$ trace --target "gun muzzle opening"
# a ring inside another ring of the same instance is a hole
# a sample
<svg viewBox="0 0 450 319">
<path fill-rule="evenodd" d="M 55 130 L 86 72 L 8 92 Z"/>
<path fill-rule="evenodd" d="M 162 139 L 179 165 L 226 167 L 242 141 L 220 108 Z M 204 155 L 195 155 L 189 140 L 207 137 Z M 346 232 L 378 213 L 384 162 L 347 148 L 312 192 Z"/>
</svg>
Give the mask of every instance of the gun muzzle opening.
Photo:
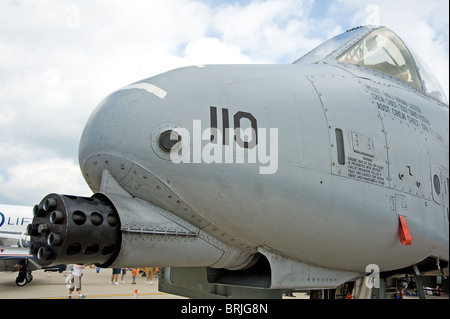
<svg viewBox="0 0 450 319">
<path fill-rule="evenodd" d="M 49 194 L 39 204 L 34 207 L 34 216 L 33 221 L 28 228 L 28 233 L 31 237 L 30 252 L 36 259 L 39 264 L 43 266 L 72 263 L 93 263 L 106 266 L 114 260 L 120 250 L 121 240 L 120 221 L 118 213 L 110 201 L 105 197 L 97 194 L 92 197 L 82 197 L 54 194 Z"/>
</svg>

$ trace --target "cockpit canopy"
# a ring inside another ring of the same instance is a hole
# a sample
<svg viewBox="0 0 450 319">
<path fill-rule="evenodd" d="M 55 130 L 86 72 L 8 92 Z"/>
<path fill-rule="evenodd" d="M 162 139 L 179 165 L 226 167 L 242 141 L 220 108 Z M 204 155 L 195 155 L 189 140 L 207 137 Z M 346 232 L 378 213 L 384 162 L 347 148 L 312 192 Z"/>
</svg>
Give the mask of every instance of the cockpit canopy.
<svg viewBox="0 0 450 319">
<path fill-rule="evenodd" d="M 386 29 L 377 29 L 372 32 L 352 46 L 346 51 L 338 57 L 338 62 L 346 64 L 353 64 L 363 66 L 381 71 L 405 82 L 418 89 L 421 89 L 421 84 L 415 64 L 408 50 L 401 40 L 390 31 Z"/>
<path fill-rule="evenodd" d="M 331 64 L 333 62 L 343 66 L 348 65 L 356 65 L 385 73 L 447 104 L 447 102 L 444 92 L 438 81 L 425 65 L 423 62 L 416 58 L 397 35 L 388 29 L 383 27 L 360 27 L 348 31 L 324 43 L 295 62 L 293 63 L 314 63 L 325 62 Z"/>
</svg>

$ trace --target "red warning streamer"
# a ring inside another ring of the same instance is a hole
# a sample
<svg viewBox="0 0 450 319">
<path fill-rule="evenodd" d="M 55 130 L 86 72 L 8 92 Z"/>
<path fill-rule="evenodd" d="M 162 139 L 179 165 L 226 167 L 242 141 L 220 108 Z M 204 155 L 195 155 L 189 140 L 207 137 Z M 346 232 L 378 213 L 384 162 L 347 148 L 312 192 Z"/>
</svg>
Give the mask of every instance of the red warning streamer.
<svg viewBox="0 0 450 319">
<path fill-rule="evenodd" d="M 411 234 L 410 236 L 409 230 L 407 226 L 406 222 L 403 216 L 401 215 L 399 215 L 399 239 L 401 244 L 404 245 L 411 245 L 412 241 Z"/>
</svg>

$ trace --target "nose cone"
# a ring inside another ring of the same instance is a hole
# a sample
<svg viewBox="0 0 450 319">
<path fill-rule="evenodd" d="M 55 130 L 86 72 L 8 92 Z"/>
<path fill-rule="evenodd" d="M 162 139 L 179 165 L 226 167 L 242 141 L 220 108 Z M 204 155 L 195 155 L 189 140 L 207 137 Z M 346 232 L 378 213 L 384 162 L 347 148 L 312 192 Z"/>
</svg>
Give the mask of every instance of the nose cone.
<svg viewBox="0 0 450 319">
<path fill-rule="evenodd" d="M 106 97 L 93 112 L 88 121 L 85 127 L 80 141 L 79 152 L 79 157 L 80 165 L 83 166 L 85 161 L 93 155 L 113 153 L 118 156 L 137 156 L 135 146 L 145 144 L 148 133 L 154 123 L 161 114 L 162 99 L 140 88 L 136 85 L 131 85 L 115 92 Z M 139 86 L 144 87 L 144 83 Z"/>
<path fill-rule="evenodd" d="M 193 119 L 202 121 L 204 127 L 209 126 L 210 117 L 209 109 L 214 97 L 219 95 L 220 85 L 215 90 L 203 90 L 207 83 L 211 83 L 211 78 L 203 68 L 191 67 L 175 70 L 150 78 L 115 91 L 103 100 L 94 111 L 87 122 L 80 141 L 79 152 L 79 162 L 84 178 L 93 192 L 105 191 L 102 179 L 106 169 L 122 188 L 132 195 L 153 203 L 169 210 L 173 205 L 190 211 L 183 204 L 201 202 L 194 193 L 184 191 L 192 189 L 192 183 L 196 181 L 196 191 L 207 198 L 216 199 L 222 185 L 224 169 L 221 165 L 211 165 L 207 166 L 191 163 L 173 163 L 173 155 L 178 156 L 184 152 L 178 149 L 188 150 L 192 149 L 192 141 Z M 204 179 L 216 181 L 213 186 Z M 184 131 L 187 135 L 180 134 Z"/>
<path fill-rule="evenodd" d="M 121 172 L 125 174 L 130 168 L 125 162 L 114 163 L 113 158 L 122 158 L 134 163 L 150 162 L 152 155 L 149 138 L 152 128 L 160 116 L 158 111 L 162 106 L 162 98 L 145 90 L 145 82 L 143 84 L 126 87 L 111 94 L 101 102 L 91 115 L 85 127 L 80 141 L 79 152 L 79 163 L 84 176 L 89 185 L 94 192 L 99 191 L 101 173 L 96 168 L 107 168 L 116 174 Z M 122 176 L 114 176 L 119 181 Z M 115 164 L 119 167 L 110 167 Z"/>
<path fill-rule="evenodd" d="M 84 129 L 79 146 L 79 161 L 82 171 L 89 158 L 101 154 L 108 154 L 123 157 L 140 164 L 150 163 L 155 153 L 151 146 L 152 135 L 155 129 L 174 126 L 185 127 L 192 126 L 192 118 L 207 120 L 208 101 L 205 105 L 204 112 L 198 111 L 205 94 L 216 94 L 212 92 L 205 92 L 202 88 L 208 81 L 207 73 L 201 68 L 189 67 L 175 70 L 152 77 L 119 89 L 108 96 L 99 104 L 90 117 Z"/>
</svg>

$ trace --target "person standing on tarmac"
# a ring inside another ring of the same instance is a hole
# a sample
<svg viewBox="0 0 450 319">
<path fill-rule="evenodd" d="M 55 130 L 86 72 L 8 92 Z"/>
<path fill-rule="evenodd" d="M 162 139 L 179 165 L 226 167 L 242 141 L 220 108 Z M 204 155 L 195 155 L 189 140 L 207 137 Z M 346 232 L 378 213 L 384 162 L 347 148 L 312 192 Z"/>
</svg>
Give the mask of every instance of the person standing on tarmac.
<svg viewBox="0 0 450 319">
<path fill-rule="evenodd" d="M 118 281 L 118 277 L 120 273 L 120 268 L 112 268 L 112 273 L 111 280 L 110 284 L 113 285 L 119 285 Z"/>
<path fill-rule="evenodd" d="M 82 271 L 85 267 L 84 265 L 80 265 L 76 264 L 78 265 L 73 265 L 73 267 L 71 277 L 72 277 L 70 282 L 69 295 L 68 299 L 71 299 L 72 295 L 72 292 L 76 289 L 79 295 L 79 298 L 82 299 L 86 297 L 86 296 L 82 294 L 81 285 L 81 277 L 83 276 Z"/>
<path fill-rule="evenodd" d="M 126 270 L 128 269 L 124 268 L 121 268 L 121 282 L 119 282 L 123 284 L 125 283 L 124 278 L 125 274 L 126 276 Z"/>
</svg>

